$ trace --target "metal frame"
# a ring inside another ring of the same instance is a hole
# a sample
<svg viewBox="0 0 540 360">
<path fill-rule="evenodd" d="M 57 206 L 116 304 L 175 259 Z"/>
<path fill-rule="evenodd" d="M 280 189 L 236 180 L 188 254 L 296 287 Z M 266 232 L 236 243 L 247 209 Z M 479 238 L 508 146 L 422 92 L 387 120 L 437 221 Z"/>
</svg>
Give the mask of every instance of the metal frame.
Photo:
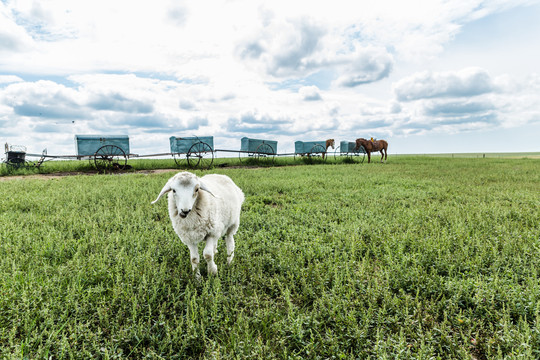
<svg viewBox="0 0 540 360">
<path fill-rule="evenodd" d="M 11 146 L 6 143 L 5 146 L 5 158 L 3 162 L 9 167 L 13 169 L 16 169 L 29 166 L 29 164 L 26 160 L 26 156 L 27 154 L 25 146 L 19 145 L 11 145 Z"/>
</svg>

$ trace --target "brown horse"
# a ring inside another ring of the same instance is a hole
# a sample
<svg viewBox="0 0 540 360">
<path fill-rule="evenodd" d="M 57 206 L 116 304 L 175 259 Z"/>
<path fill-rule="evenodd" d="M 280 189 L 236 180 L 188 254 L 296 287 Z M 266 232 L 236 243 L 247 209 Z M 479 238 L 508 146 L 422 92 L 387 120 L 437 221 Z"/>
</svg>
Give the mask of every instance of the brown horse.
<svg viewBox="0 0 540 360">
<path fill-rule="evenodd" d="M 335 142 L 334 139 L 328 139 L 326 140 L 325 153 L 323 153 L 322 157 L 324 160 L 327 151 L 329 147 L 333 147 L 331 148 L 334 149 Z"/>
<path fill-rule="evenodd" d="M 381 155 L 381 164 L 384 158 L 385 163 L 387 158 L 387 151 L 388 145 L 387 141 L 383 140 L 367 140 L 363 138 L 356 139 L 356 144 L 355 151 L 359 150 L 360 146 L 363 146 L 367 154 L 368 158 L 368 163 L 370 163 L 371 153 L 372 152 L 380 151 Z M 384 155 L 383 153 L 384 150 Z"/>
</svg>

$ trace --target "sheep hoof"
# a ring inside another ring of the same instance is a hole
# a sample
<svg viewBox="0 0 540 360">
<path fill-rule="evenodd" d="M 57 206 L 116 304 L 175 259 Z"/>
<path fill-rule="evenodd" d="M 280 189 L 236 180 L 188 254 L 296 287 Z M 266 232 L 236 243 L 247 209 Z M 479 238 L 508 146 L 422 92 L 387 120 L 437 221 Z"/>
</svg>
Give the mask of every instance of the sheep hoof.
<svg viewBox="0 0 540 360">
<path fill-rule="evenodd" d="M 213 264 L 209 264 L 208 267 L 208 273 L 213 275 L 217 275 L 218 269 L 217 270 L 217 265 Z"/>
</svg>

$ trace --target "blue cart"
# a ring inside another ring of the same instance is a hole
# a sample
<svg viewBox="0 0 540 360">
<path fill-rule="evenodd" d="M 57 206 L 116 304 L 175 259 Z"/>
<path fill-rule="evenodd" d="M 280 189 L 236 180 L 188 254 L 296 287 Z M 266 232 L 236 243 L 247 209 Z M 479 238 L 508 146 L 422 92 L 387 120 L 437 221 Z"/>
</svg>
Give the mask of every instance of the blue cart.
<svg viewBox="0 0 540 360">
<path fill-rule="evenodd" d="M 127 160 L 130 154 L 129 141 L 129 137 L 126 135 L 75 135 L 75 139 L 77 154 L 77 159 L 89 159 L 90 162 L 94 164 L 97 169 L 115 169 L 122 170 L 127 167 Z"/>
<path fill-rule="evenodd" d="M 360 146 L 358 150 L 356 150 L 356 142 L 341 141 L 339 146 L 335 149 L 334 156 L 336 160 L 340 157 L 344 157 L 350 161 L 354 161 L 355 158 L 361 158 L 360 162 L 363 163 L 365 158 L 366 152 L 363 146 Z"/>
<path fill-rule="evenodd" d="M 213 162 L 214 156 L 214 149 L 213 136 L 199 137 L 196 136 L 192 137 L 180 137 L 170 136 L 170 144 L 171 152 L 177 165 L 182 166 L 188 165 L 189 167 L 210 168 Z"/>
<path fill-rule="evenodd" d="M 273 163 L 277 152 L 277 141 L 257 139 L 243 137 L 241 140 L 241 148 L 239 152 L 239 157 L 241 162 L 252 159 L 259 162 Z"/>
<path fill-rule="evenodd" d="M 316 157 L 321 157 L 325 160 L 326 149 L 325 144 L 326 146 L 326 141 L 306 141 L 308 142 L 300 141 L 295 141 L 295 158 L 298 156 L 311 158 Z"/>
</svg>

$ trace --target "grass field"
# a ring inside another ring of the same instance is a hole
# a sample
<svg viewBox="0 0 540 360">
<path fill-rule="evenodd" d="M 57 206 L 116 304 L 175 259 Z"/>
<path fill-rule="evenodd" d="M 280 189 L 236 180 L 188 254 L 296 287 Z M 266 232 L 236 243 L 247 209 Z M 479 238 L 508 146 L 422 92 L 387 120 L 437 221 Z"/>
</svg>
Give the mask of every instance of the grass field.
<svg viewBox="0 0 540 360">
<path fill-rule="evenodd" d="M 273 161 L 266 161 L 258 162 L 251 158 L 244 158 L 242 163 L 238 156 L 225 153 L 228 157 L 223 157 L 224 153 L 216 152 L 212 168 L 222 168 L 243 166 L 252 167 L 285 166 L 307 164 L 347 164 L 367 162 L 367 155 L 349 157 L 339 156 L 339 152 L 330 151 L 325 161 L 319 157 L 307 158 L 288 156 L 280 156 L 272 157 Z M 107 170 L 98 171 L 95 167 L 93 158 L 89 160 L 75 160 L 45 161 L 39 168 L 35 167 L 36 159 L 27 158 L 28 166 L 17 168 L 5 165 L 0 159 L 0 177 L 17 175 L 22 176 L 34 174 L 50 174 L 71 172 L 84 173 L 106 173 Z M 508 159 L 540 159 L 540 152 L 530 152 L 526 153 L 469 153 L 447 154 L 409 155 L 402 155 L 390 154 L 391 159 L 418 157 L 452 158 L 461 159 L 469 158 Z M 127 162 L 131 169 L 123 171 L 129 173 L 142 170 L 171 169 L 188 166 L 186 160 L 183 156 L 179 162 L 183 165 L 179 167 L 173 158 L 160 159 L 152 158 L 130 158 Z M 377 163 L 380 159 L 380 154 L 373 154 L 373 161 Z"/>
<path fill-rule="evenodd" d="M 246 194 L 233 265 L 227 267 L 223 240 L 219 245 L 217 277 L 210 277 L 202 265 L 203 281 L 197 282 L 192 275 L 188 249 L 179 241 L 170 224 L 165 203 L 150 204 L 172 173 L 73 176 L 50 179 L 8 179 L 0 183 L 0 358 L 63 358 L 240 359 L 246 358 L 277 359 L 467 359 L 540 358 L 540 161 L 532 159 L 463 159 L 419 156 L 389 158 L 389 164 L 334 164 L 256 168 L 217 168 L 210 171 L 229 175 Z"/>
</svg>

